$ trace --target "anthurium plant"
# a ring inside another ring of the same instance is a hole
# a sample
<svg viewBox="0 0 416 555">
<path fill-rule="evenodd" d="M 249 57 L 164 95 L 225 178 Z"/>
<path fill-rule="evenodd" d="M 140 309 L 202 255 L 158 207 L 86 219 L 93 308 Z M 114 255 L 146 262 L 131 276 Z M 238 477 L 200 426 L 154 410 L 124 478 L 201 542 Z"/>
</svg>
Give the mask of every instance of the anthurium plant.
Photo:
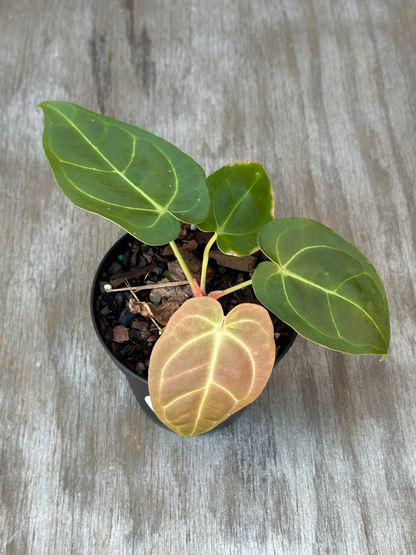
<svg viewBox="0 0 416 555">
<path fill-rule="evenodd" d="M 111 220 L 142 242 L 151 245 L 170 244 L 192 289 L 193 296 L 174 313 L 152 351 L 149 369 L 149 390 L 155 413 L 164 424 L 179 434 L 187 437 L 199 435 L 211 430 L 259 396 L 271 375 L 275 359 L 275 346 L 272 322 L 266 308 L 308 340 L 343 353 L 387 355 L 390 336 L 389 313 L 385 290 L 375 268 L 358 249 L 324 225 L 308 219 L 293 217 L 274 220 L 274 204 L 271 184 L 262 166 L 255 162 L 239 162 L 222 167 L 207 178 L 197 163 L 170 143 L 146 131 L 101 115 L 67 102 L 49 101 L 40 105 L 44 113 L 43 147 L 59 187 L 75 205 Z M 206 278 L 210 250 L 215 242 L 224 255 L 241 257 L 261 250 L 268 259 L 257 265 L 251 279 L 222 291 L 207 291 Z M 200 230 L 213 233 L 204 251 L 200 282 L 195 281 L 174 241 L 180 234 L 180 222 L 197 225 Z M 225 315 L 217 299 L 251 284 L 260 304 L 240 304 Z"/>
</svg>

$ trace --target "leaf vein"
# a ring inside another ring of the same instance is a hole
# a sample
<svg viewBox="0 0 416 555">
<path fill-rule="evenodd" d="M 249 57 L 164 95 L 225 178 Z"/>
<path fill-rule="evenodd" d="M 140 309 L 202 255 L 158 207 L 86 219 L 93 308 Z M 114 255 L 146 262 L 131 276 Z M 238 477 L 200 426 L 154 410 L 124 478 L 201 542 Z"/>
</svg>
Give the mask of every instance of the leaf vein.
<svg viewBox="0 0 416 555">
<path fill-rule="evenodd" d="M 179 378 L 196 370 L 197 369 L 202 368 L 207 365 L 206 364 L 204 361 L 204 363 L 187 370 L 170 378 L 165 378 L 164 382 L 165 384 L 171 380 Z"/>
<path fill-rule="evenodd" d="M 260 174 L 243 196 L 242 196 L 238 202 L 234 204 L 233 208 L 228 216 L 222 225 L 221 228 L 217 230 L 218 234 L 221 234 L 228 223 L 239 206 L 249 194 L 259 179 L 260 179 L 262 175 L 260 172 Z"/>
<path fill-rule="evenodd" d="M 230 391 L 219 384 L 213 381 L 212 380 L 212 384 L 226 392 L 229 396 L 233 398 L 235 402 L 235 404 L 239 402 L 239 401 Z"/>
<path fill-rule="evenodd" d="M 196 429 L 201 416 L 203 406 L 205 402 L 208 392 L 209 387 L 213 380 L 212 379 L 215 369 L 215 365 L 217 358 L 219 349 L 219 345 L 221 341 L 221 334 L 217 329 L 216 331 L 217 335 L 216 339 L 216 343 L 215 345 L 210 368 L 209 373 L 205 387 L 205 392 L 198 411 L 198 415 L 196 419 L 194 427 L 192 431 L 191 436 L 193 435 Z"/>
<path fill-rule="evenodd" d="M 204 389 L 203 387 L 192 391 L 187 392 L 184 394 L 178 397 L 177 397 L 172 401 L 163 407 L 166 412 L 166 410 L 167 408 L 181 399 L 194 393 L 200 391 Z"/>
<path fill-rule="evenodd" d="M 337 333 L 340 339 L 344 340 L 340 333 L 333 314 L 331 305 L 330 300 L 329 294 L 327 294 L 327 298 L 330 315 L 334 326 Z"/>
<path fill-rule="evenodd" d="M 373 324 L 385 342 L 387 342 L 382 332 L 370 314 L 357 304 L 351 300 L 344 296 L 339 294 L 334 290 L 330 290 L 312 282 L 305 279 L 300 276 L 282 268 L 282 275 L 286 274 L 286 275 L 304 283 L 311 286 L 321 290 L 328 294 L 335 296 L 345 301 L 354 306 L 365 314 L 367 317 Z"/>
<path fill-rule="evenodd" d="M 282 282 L 283 288 L 287 301 L 292 309 L 306 324 L 319 333 L 323 332 L 314 326 L 303 317 L 295 308 L 291 302 L 288 295 L 284 278 L 283 274 L 282 277 Z"/>
<path fill-rule="evenodd" d="M 136 142 L 137 142 L 135 137 L 133 137 L 133 146 L 131 158 L 128 164 L 124 170 L 122 172 L 124 175 L 127 170 L 128 170 L 132 163 L 134 159 L 136 152 Z"/>
<path fill-rule="evenodd" d="M 375 283 L 373 279 L 367 272 L 364 271 L 360 273 L 352 276 L 351 276 L 343 281 L 340 285 L 339 284 L 335 290 L 333 291 L 337 292 L 339 288 L 350 280 L 354 278 L 358 277 L 362 275 L 366 275 Z"/>
<path fill-rule="evenodd" d="M 303 252 L 309 250 L 317 248 L 324 248 L 337 251 L 347 255 L 351 257 L 351 255 L 343 250 L 335 247 L 324 245 L 311 245 L 313 246 L 308 246 L 301 249 L 294 254 L 294 255 L 282 266 L 285 270 L 289 264 L 297 257 Z"/>
<path fill-rule="evenodd" d="M 61 159 L 51 148 L 51 150 L 56 157 L 60 162 L 64 164 L 69 165 L 80 168 L 81 169 L 106 173 L 115 173 L 115 171 L 113 170 L 106 170 L 85 166 L 71 162 Z"/>
<path fill-rule="evenodd" d="M 156 209 L 160 212 L 164 212 L 164 207 L 161 206 L 145 193 L 134 183 L 128 178 L 119 170 L 115 166 L 88 138 L 81 130 L 81 129 L 72 122 L 66 115 L 60 112 L 56 107 L 52 106 L 50 107 L 59 113 L 62 117 L 68 121 L 68 122 L 84 139 L 109 165 L 117 173 L 130 185 L 136 190 L 152 204 L 154 205 Z"/>
<path fill-rule="evenodd" d="M 163 375 L 168 365 L 177 355 L 190 345 L 210 335 L 214 334 L 218 330 L 213 330 L 213 331 L 206 333 L 191 340 L 182 345 L 178 350 L 174 352 L 171 356 L 166 362 L 161 372 L 160 389 L 163 383 Z"/>
<path fill-rule="evenodd" d="M 118 204 L 107 200 L 103 201 L 103 200 L 92 195 L 88 193 L 76 186 L 74 182 L 63 172 L 66 179 L 70 182 L 72 186 L 82 194 L 98 202 L 109 204 L 113 206 L 128 210 L 137 211 L 153 212 L 159 214 L 158 221 L 163 214 L 156 210 L 147 208 L 131 207 L 123 205 Z M 153 227 L 153 223 L 152 226 L 145 226 L 148 227 Z M 140 227 L 145 227 L 143 226 L 137 226 Z"/>
</svg>

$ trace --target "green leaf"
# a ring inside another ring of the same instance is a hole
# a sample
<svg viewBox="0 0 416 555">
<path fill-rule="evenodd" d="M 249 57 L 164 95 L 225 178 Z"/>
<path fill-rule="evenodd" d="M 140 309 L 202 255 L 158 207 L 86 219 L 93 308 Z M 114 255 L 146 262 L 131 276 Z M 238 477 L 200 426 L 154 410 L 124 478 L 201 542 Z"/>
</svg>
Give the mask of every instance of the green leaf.
<svg viewBox="0 0 416 555">
<path fill-rule="evenodd" d="M 259 305 L 247 304 L 238 305 L 225 317 L 220 303 L 208 296 L 187 300 L 172 317 L 155 346 L 151 356 L 149 370 L 149 391 L 155 413 L 163 423 L 178 434 L 188 437 L 199 435 L 212 429 L 236 412 L 256 399 L 265 387 L 274 365 L 275 349 L 273 327 L 268 311 Z"/>
<path fill-rule="evenodd" d="M 57 101 L 48 101 L 40 105 L 44 113 L 43 147 L 57 182 L 64 193 L 77 206 L 100 215 L 116 223 L 138 239 L 150 245 L 164 244 L 176 238 L 180 231 L 180 221 L 196 224 L 205 218 L 209 209 L 209 199 L 204 172 L 198 164 L 170 143 L 146 131 L 90 111 L 70 103 Z"/>
<path fill-rule="evenodd" d="M 259 246 L 272 262 L 262 262 L 256 269 L 253 278 L 253 288 L 259 301 L 305 338 L 334 350 L 352 354 L 387 354 L 390 338 L 389 310 L 385 290 L 375 269 L 363 254 L 354 246 L 323 225 L 308 219 L 296 218 L 283 218 L 267 224 L 259 233 Z"/>
<path fill-rule="evenodd" d="M 218 233 L 217 244 L 220 250 L 226 254 L 248 255 L 258 250 L 257 235 L 262 226 L 274 219 L 274 205 L 271 184 L 261 164 L 254 162 L 241 162 L 225 166 L 210 175 L 207 181 L 211 202 L 208 218 L 197 226 L 204 231 Z"/>
</svg>

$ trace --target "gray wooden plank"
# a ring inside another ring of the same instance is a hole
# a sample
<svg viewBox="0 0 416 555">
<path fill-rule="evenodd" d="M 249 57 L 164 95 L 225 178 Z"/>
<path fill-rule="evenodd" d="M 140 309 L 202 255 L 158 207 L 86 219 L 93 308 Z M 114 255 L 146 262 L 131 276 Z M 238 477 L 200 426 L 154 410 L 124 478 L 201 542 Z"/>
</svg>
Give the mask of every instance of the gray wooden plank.
<svg viewBox="0 0 416 555">
<path fill-rule="evenodd" d="M 410 554 L 416 553 L 416 485 L 415 268 L 415 103 L 416 5 L 409 0 L 261 0 L 250 2 L 139 0 L 101 1 L 4 0 L 0 2 L 1 202 L 0 374 L 1 462 L 0 552 L 7 555 L 103 553 L 192 554 Z M 189 441 L 155 427 L 138 408 L 126 382 L 102 352 L 89 322 L 89 286 L 100 258 L 122 232 L 110 223 L 72 207 L 56 187 L 41 149 L 42 116 L 35 107 L 45 99 L 67 100 L 141 126 L 171 141 L 200 162 L 208 174 L 229 161 L 253 159 L 262 162 L 274 185 L 277 216 L 303 216 L 321 221 L 361 248 L 378 269 L 388 292 L 393 330 L 391 353 L 386 362 L 330 352 L 300 339 L 275 372 L 265 392 L 231 428 Z"/>
</svg>

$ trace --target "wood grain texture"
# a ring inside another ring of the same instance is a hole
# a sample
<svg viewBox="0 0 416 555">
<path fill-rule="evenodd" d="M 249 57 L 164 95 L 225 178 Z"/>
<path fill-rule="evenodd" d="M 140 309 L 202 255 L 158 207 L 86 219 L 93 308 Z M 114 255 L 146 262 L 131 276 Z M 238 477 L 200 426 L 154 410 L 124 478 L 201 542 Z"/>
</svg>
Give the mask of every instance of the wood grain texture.
<svg viewBox="0 0 416 555">
<path fill-rule="evenodd" d="M 242 0 L 238 2 L 182 0 L 67 0 L 1 0 L 0 5 L 1 200 L 0 377 L 1 467 L 0 553 L 7 555 L 129 554 L 268 555 L 350 554 L 413 555 L 416 551 L 416 448 L 415 295 L 416 69 L 416 4 L 410 0 Z M 392 320 L 392 350 L 387 362 L 331 352 L 300 339 L 275 371 L 264 393 L 230 429 L 188 440 L 156 427 L 138 408 L 126 381 L 98 345 L 89 318 L 89 289 L 97 264 L 121 232 L 109 222 L 74 208 L 56 187 L 41 148 L 42 115 L 35 106 L 47 99 L 67 100 L 144 128 L 167 139 L 196 159 L 209 173 L 229 162 L 255 159 L 263 165 L 275 188 L 276 215 L 315 218 L 358 246 L 377 267 L 388 293 Z"/>
</svg>

